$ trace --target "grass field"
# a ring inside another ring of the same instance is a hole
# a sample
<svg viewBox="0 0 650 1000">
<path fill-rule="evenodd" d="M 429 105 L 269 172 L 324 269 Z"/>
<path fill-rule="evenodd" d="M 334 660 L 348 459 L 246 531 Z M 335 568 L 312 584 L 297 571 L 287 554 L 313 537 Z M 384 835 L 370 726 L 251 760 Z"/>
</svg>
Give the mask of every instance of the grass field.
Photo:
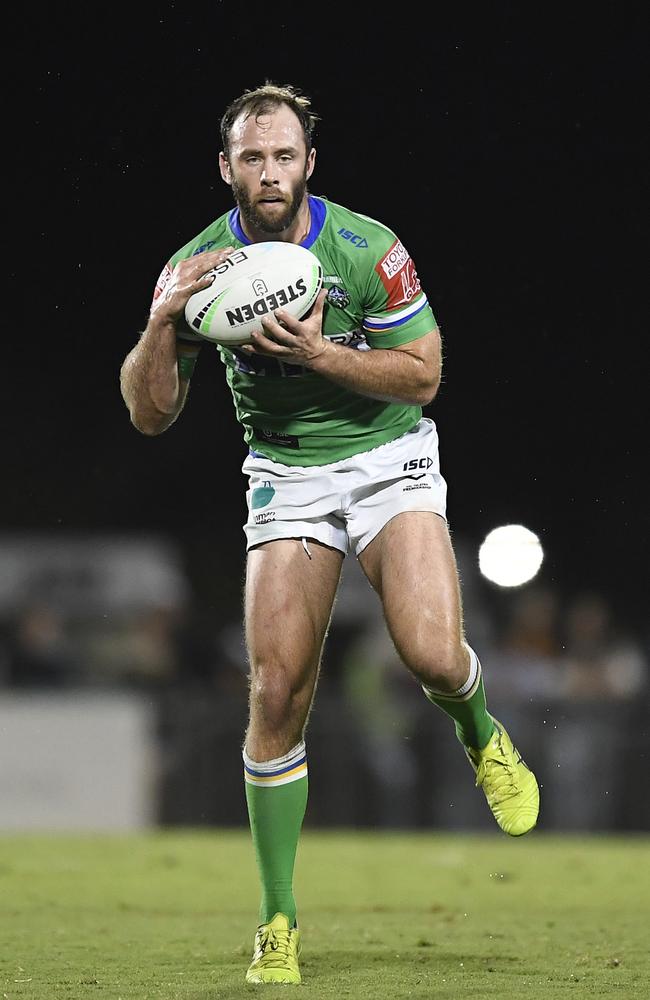
<svg viewBox="0 0 650 1000">
<path fill-rule="evenodd" d="M 304 831 L 296 868 L 296 888 L 303 939 L 302 987 L 253 987 L 243 983 L 256 922 L 258 891 L 248 832 L 212 830 L 117 836 L 0 836 L 0 998 L 130 1000 L 237 1000 L 260 992 L 312 998 L 423 998 L 457 1000 L 596 997 L 647 998 L 650 994 L 650 837 L 561 837 L 535 833 L 518 841 L 495 836 Z"/>
</svg>

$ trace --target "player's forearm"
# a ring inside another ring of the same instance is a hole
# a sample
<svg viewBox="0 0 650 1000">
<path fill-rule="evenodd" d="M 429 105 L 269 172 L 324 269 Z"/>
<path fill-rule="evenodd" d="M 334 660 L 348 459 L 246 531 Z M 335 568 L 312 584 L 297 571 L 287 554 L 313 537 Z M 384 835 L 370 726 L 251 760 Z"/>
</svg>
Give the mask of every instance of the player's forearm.
<svg viewBox="0 0 650 1000">
<path fill-rule="evenodd" d="M 367 351 L 359 351 L 327 341 L 324 351 L 310 364 L 310 368 L 333 382 L 362 395 L 385 401 L 421 405 L 426 405 L 434 398 L 440 383 L 439 367 L 432 371 L 432 366 L 420 358 L 400 350 L 378 349 Z"/>
<path fill-rule="evenodd" d="M 150 320 L 138 343 L 127 356 L 122 366 L 120 377 L 121 392 L 135 427 L 143 433 L 153 435 L 161 433 L 173 423 L 182 408 L 187 390 L 187 382 L 179 379 L 176 346 L 176 328 L 172 322 L 162 323 Z"/>
</svg>

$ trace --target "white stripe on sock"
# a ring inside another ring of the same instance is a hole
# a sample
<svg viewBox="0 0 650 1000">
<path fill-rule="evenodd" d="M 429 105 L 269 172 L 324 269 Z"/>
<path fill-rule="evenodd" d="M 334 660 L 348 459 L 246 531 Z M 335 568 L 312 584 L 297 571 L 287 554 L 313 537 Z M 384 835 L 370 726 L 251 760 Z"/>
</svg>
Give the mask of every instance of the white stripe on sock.
<svg viewBox="0 0 650 1000">
<path fill-rule="evenodd" d="M 242 754 L 244 762 L 244 773 L 245 781 L 249 784 L 268 788 L 290 783 L 307 776 L 307 767 L 305 743 L 302 741 L 284 756 L 263 762 L 256 762 L 249 757 L 244 747 Z"/>
<path fill-rule="evenodd" d="M 271 773 L 289 765 L 304 755 L 306 748 L 303 740 L 285 755 L 281 757 L 262 762 L 258 762 L 249 757 L 244 747 L 242 751 L 242 757 L 246 766 L 256 771 Z"/>
<path fill-rule="evenodd" d="M 449 692 L 440 691 L 427 685 L 421 685 L 426 693 L 437 698 L 443 698 L 453 700 L 468 700 L 475 692 L 478 686 L 482 672 L 480 662 L 473 649 L 465 642 L 470 657 L 469 672 L 468 677 L 461 687 L 455 691 Z"/>
</svg>

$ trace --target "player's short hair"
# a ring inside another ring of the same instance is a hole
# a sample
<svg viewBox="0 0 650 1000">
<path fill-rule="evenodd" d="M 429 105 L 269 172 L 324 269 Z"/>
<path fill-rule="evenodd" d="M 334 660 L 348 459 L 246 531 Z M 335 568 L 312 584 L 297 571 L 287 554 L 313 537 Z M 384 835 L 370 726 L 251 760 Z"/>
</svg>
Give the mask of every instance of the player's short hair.
<svg viewBox="0 0 650 1000">
<path fill-rule="evenodd" d="M 318 117 L 311 109 L 311 99 L 292 85 L 278 85 L 268 79 L 264 85 L 252 90 L 245 90 L 243 94 L 235 99 L 227 106 L 220 123 L 220 129 L 223 153 L 228 159 L 230 148 L 230 135 L 235 120 L 244 113 L 245 118 L 252 116 L 258 117 L 270 113 L 283 104 L 287 105 L 296 115 L 302 127 L 307 153 L 311 150 L 313 133 Z"/>
</svg>

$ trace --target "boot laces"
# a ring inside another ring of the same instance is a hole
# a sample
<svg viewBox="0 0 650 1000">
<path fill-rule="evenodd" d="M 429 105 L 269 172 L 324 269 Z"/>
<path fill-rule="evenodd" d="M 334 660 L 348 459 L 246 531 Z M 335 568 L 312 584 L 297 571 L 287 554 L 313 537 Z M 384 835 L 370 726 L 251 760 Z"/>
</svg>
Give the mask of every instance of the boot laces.
<svg viewBox="0 0 650 1000">
<path fill-rule="evenodd" d="M 512 761 L 508 758 L 503 749 L 500 734 L 494 753 L 484 755 L 479 762 L 476 777 L 476 786 L 480 787 L 488 780 L 489 797 L 493 800 L 501 801 L 517 795 L 520 791 L 516 778 L 516 771 Z"/>
<path fill-rule="evenodd" d="M 259 935 L 257 945 L 258 961 L 272 960 L 274 966 L 279 965 L 288 965 L 290 956 L 290 942 L 291 936 L 290 931 L 278 931 L 270 927 L 266 927 Z"/>
</svg>

